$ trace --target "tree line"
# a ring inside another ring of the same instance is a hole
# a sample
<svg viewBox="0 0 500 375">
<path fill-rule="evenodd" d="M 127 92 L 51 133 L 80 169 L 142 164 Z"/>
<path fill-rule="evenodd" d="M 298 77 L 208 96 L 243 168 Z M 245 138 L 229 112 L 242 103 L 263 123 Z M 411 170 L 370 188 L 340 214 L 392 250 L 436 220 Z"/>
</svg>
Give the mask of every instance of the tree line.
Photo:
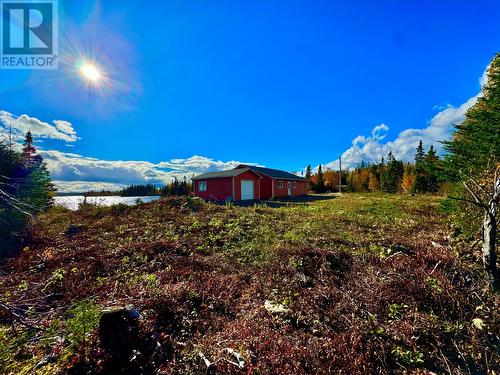
<svg viewBox="0 0 500 375">
<path fill-rule="evenodd" d="M 164 185 L 146 184 L 136 184 L 130 185 L 118 191 L 104 190 L 97 191 L 91 190 L 84 193 L 85 196 L 115 196 L 117 195 L 125 197 L 142 196 L 174 196 L 189 195 L 192 190 L 192 185 L 185 176 L 180 180 L 175 178 L 170 182 Z"/>
<path fill-rule="evenodd" d="M 306 177 L 309 181 L 310 190 L 317 193 L 323 193 L 327 191 L 338 191 L 341 179 L 344 190 L 351 192 L 374 192 L 381 191 L 391 193 L 405 192 L 410 193 L 437 193 L 442 183 L 446 182 L 443 163 L 432 144 L 426 153 L 421 140 L 416 149 L 414 163 L 405 162 L 396 159 L 391 151 L 378 163 L 361 163 L 358 167 L 351 170 L 342 172 L 329 169 L 323 172 L 321 164 L 316 173 L 312 174 L 310 165 L 306 170 Z"/>
</svg>

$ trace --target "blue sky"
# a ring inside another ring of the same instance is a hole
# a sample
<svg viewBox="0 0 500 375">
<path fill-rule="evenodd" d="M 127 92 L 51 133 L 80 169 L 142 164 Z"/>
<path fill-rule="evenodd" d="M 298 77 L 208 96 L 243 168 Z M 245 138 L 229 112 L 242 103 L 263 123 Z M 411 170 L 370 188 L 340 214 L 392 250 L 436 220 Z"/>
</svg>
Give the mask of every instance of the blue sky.
<svg viewBox="0 0 500 375">
<path fill-rule="evenodd" d="M 115 186 L 119 184 L 166 181 L 172 177 L 231 167 L 240 160 L 291 171 L 302 170 L 307 164 L 336 166 L 335 161 L 342 153 L 347 166 L 380 158 L 390 150 L 402 159 L 410 159 L 419 138 L 429 145 L 449 136 L 452 123 L 460 120 L 479 92 L 481 78 L 490 60 L 500 49 L 500 25 L 494 18 L 500 11 L 498 1 L 265 1 L 119 1 L 59 1 L 60 69 L 56 71 L 0 70 L 0 119 L 2 125 L 11 124 L 21 132 L 28 127 L 38 132 L 39 147 L 55 179 L 65 189 Z M 82 59 L 95 62 L 106 79 L 98 86 L 87 83 L 74 66 Z"/>
</svg>

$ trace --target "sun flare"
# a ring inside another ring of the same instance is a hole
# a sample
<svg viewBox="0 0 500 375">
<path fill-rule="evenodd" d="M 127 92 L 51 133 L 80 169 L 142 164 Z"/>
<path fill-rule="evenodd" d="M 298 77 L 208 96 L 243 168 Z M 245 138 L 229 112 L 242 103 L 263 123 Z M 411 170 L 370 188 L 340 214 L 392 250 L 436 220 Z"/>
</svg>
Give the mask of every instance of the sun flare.
<svg viewBox="0 0 500 375">
<path fill-rule="evenodd" d="M 97 68 L 96 66 L 88 63 L 84 63 L 80 68 L 80 71 L 83 76 L 90 81 L 94 83 L 97 83 L 101 78 L 101 73 Z"/>
</svg>

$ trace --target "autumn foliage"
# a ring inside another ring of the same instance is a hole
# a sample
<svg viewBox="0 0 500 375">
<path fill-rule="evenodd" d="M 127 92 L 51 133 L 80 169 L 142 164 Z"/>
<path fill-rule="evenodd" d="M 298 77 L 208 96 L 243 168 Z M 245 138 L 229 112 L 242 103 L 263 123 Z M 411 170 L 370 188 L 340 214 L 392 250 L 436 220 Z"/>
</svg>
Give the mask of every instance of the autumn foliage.
<svg viewBox="0 0 500 375">
<path fill-rule="evenodd" d="M 342 176 L 342 184 L 344 191 L 357 192 L 373 192 L 382 191 L 392 193 L 436 193 L 439 189 L 440 184 L 444 182 L 445 178 L 442 163 L 432 144 L 426 154 L 421 140 L 416 150 L 415 163 L 405 163 L 395 158 L 391 152 L 377 164 L 371 163 L 367 165 L 363 162 L 357 167 L 344 172 L 336 171 L 329 168 L 325 171 L 321 170 L 321 182 L 319 169 L 316 173 L 306 175 L 310 181 L 310 190 L 318 193 L 326 191 L 335 192 L 339 191 L 339 186 Z"/>
</svg>

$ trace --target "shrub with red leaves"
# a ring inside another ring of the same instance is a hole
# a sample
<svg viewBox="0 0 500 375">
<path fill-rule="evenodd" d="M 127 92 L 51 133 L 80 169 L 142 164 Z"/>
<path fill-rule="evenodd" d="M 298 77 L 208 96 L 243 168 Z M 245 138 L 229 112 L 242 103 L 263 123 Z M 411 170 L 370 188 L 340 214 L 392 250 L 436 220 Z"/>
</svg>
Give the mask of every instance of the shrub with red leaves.
<svg viewBox="0 0 500 375">
<path fill-rule="evenodd" d="M 194 211 L 179 198 L 172 198 L 121 210 L 87 210 L 48 214 L 33 222 L 28 250 L 5 265 L 0 290 L 11 307 L 25 306 L 23 314 L 16 310 L 0 315 L 21 330 L 28 330 L 44 321 L 64 320 L 65 313 L 77 301 L 92 297 L 104 307 L 132 305 L 141 313 L 132 335 L 127 335 L 120 356 L 113 353 L 97 330 L 92 337 L 92 355 L 87 358 L 72 357 L 70 362 L 57 355 L 61 372 L 84 373 L 165 373 L 329 374 L 402 373 L 482 373 L 499 371 L 499 317 L 498 298 L 485 289 L 482 274 L 475 262 L 459 256 L 446 238 L 447 226 L 436 212 L 431 197 L 428 205 L 413 208 L 410 198 L 385 196 L 372 207 L 364 201 L 352 209 L 347 201 L 333 202 L 344 209 L 343 216 L 323 202 L 320 210 L 308 210 L 309 206 L 284 208 L 241 208 L 200 205 Z M 402 206 L 395 214 L 407 219 L 409 227 L 385 217 L 375 226 L 365 217 L 382 204 Z M 41 345 L 43 334 L 35 333 L 30 349 L 36 359 L 55 352 L 51 345 Z M 67 228 L 78 224 L 78 230 L 68 236 Z M 57 328 L 59 336 L 64 336 L 63 323 Z"/>
</svg>

